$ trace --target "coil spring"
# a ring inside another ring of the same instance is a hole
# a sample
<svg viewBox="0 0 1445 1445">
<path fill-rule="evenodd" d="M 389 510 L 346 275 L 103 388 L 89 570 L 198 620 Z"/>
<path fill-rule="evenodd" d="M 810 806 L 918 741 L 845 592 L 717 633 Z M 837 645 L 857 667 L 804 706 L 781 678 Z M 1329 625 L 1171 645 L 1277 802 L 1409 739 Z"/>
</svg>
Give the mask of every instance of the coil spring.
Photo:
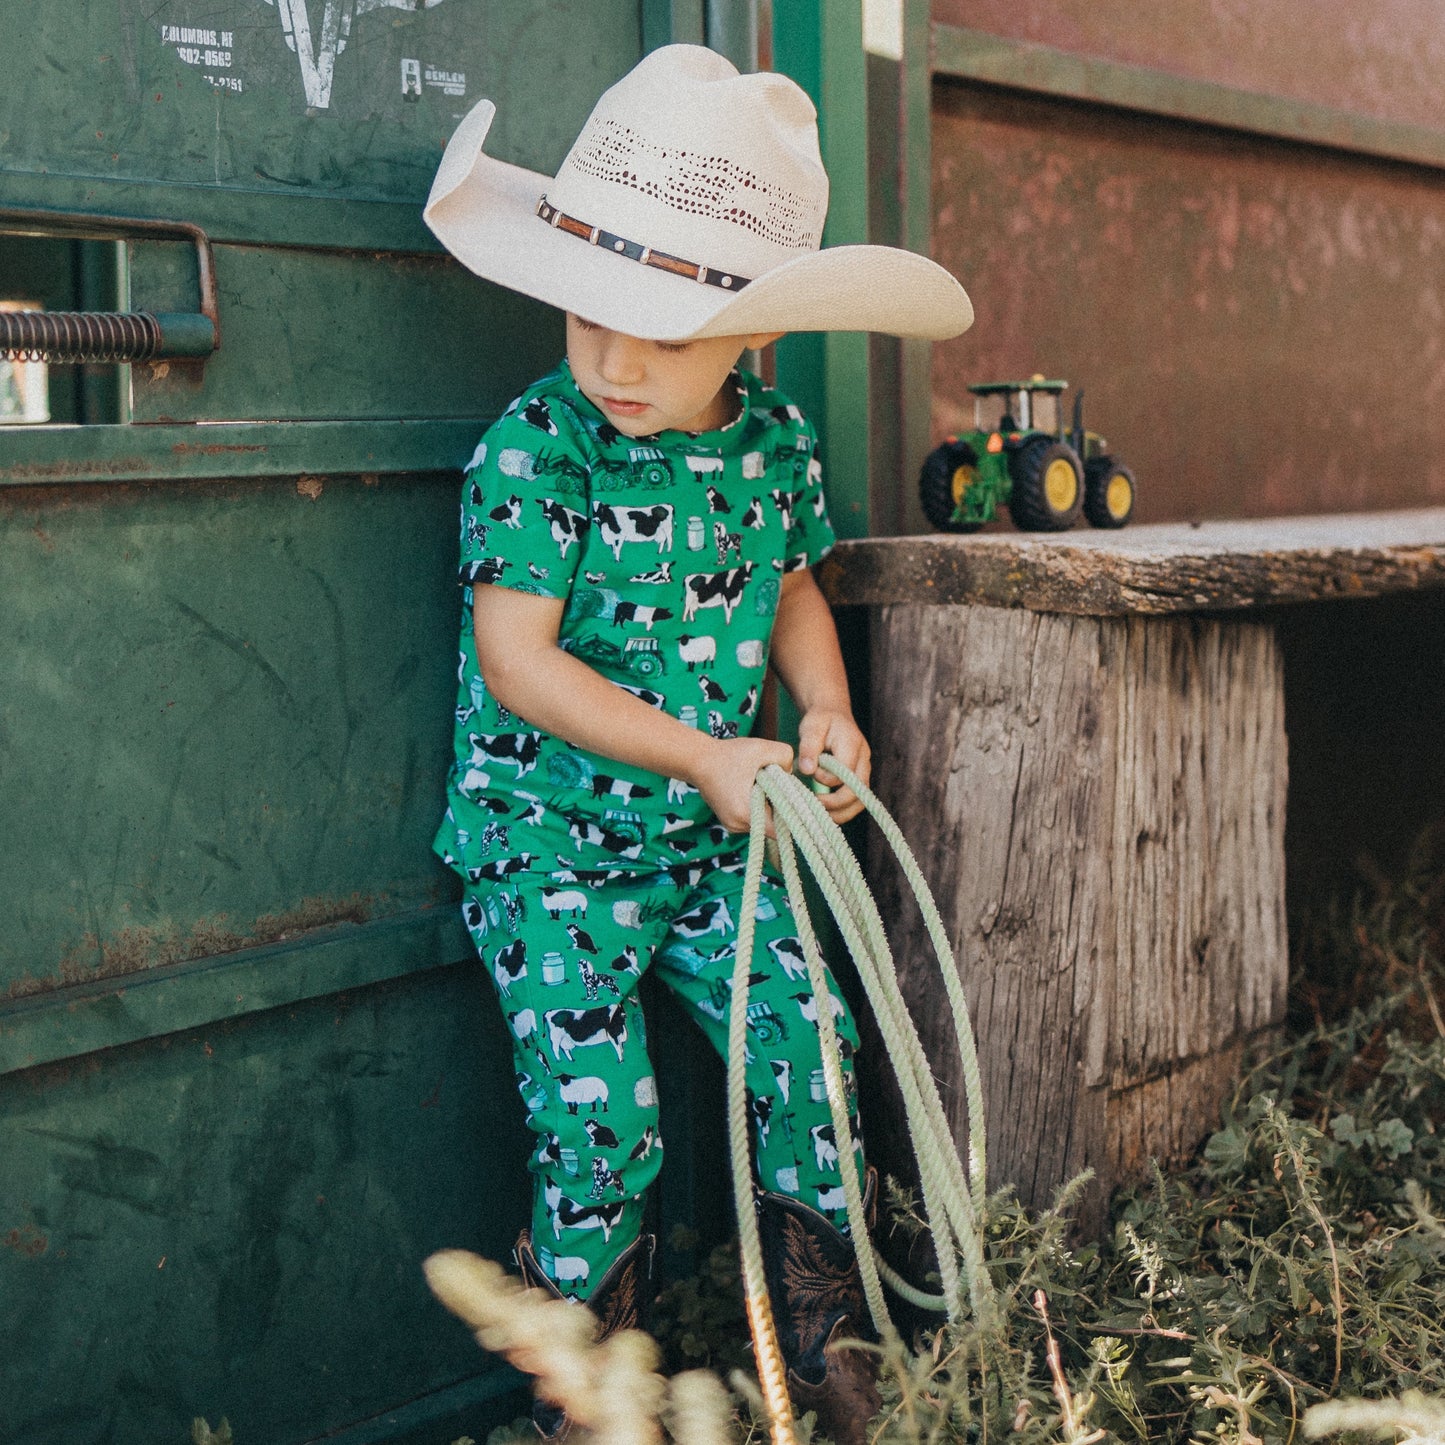
<svg viewBox="0 0 1445 1445">
<path fill-rule="evenodd" d="M 159 322 L 150 313 L 0 311 L 0 360 L 65 364 L 131 362 L 147 360 L 160 349 L 162 337 Z"/>
</svg>

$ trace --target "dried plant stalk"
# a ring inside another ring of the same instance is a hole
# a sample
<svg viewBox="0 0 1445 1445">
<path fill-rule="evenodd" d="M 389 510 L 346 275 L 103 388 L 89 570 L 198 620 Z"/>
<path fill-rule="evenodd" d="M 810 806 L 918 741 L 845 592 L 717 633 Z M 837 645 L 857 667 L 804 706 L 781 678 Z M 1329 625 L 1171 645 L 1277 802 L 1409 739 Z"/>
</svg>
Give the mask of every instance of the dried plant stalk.
<svg viewBox="0 0 1445 1445">
<path fill-rule="evenodd" d="M 1346 1431 L 1385 1435 L 1396 1435 L 1401 1445 L 1445 1445 L 1445 1400 L 1433 1399 L 1417 1391 L 1407 1391 L 1401 1397 L 1378 1400 L 1345 1399 L 1312 1406 L 1304 1416 L 1305 1434 L 1311 1438 Z"/>
<path fill-rule="evenodd" d="M 666 1384 L 657 1372 L 658 1350 L 651 1338 L 637 1331 L 623 1331 L 598 1344 L 596 1319 L 588 1310 L 525 1288 L 494 1262 L 465 1251 L 447 1249 L 429 1257 L 423 1266 L 429 1286 L 443 1304 L 472 1328 L 480 1344 L 534 1378 L 537 1396 L 560 1407 L 600 1445 L 661 1445 L 659 1418 L 666 1398 Z"/>
<path fill-rule="evenodd" d="M 709 1371 L 699 1369 L 683 1372 L 673 1377 L 668 1384 L 667 1400 L 664 1419 L 673 1438 L 688 1445 L 732 1445 L 734 1438 L 732 1401 L 721 1381 Z"/>
</svg>

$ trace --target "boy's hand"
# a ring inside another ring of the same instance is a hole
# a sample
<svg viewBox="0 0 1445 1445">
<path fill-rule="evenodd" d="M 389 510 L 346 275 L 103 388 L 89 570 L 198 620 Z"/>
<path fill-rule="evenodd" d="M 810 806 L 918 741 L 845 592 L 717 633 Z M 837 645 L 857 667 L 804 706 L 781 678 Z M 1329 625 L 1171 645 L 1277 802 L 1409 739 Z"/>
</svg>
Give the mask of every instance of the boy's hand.
<svg viewBox="0 0 1445 1445">
<path fill-rule="evenodd" d="M 706 751 L 691 780 L 696 785 L 724 828 L 733 833 L 749 832 L 752 787 L 758 771 L 774 762 L 785 770 L 792 771 L 793 750 L 785 744 L 766 739 L 747 737 L 717 741 Z M 770 814 L 767 835 L 774 836 Z"/>
<path fill-rule="evenodd" d="M 850 788 L 842 786 L 839 779 L 819 766 L 818 760 L 821 753 L 828 751 L 866 783 L 870 781 L 871 749 L 850 713 L 831 709 L 815 708 L 805 713 L 800 721 L 797 771 L 808 779 L 813 779 L 833 790 L 819 795 L 822 804 L 832 820 L 839 825 L 863 812 L 863 804 Z"/>
</svg>

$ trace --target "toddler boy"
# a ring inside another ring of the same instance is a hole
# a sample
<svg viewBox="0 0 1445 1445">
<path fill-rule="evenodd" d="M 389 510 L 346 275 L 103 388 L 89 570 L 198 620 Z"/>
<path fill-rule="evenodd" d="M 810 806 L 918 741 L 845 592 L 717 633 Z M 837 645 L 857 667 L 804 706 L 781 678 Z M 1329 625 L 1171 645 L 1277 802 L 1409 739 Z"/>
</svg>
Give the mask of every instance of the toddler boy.
<svg viewBox="0 0 1445 1445">
<path fill-rule="evenodd" d="M 832 545 L 813 430 L 794 405 L 736 364 L 787 329 L 877 329 L 926 336 L 954 335 L 972 320 L 963 289 L 931 261 L 879 246 L 818 249 L 827 195 L 811 102 L 783 76 L 742 74 L 702 47 L 671 46 L 651 54 L 601 99 L 555 179 L 491 161 L 481 149 L 493 109 L 483 101 L 450 141 L 427 208 L 428 224 L 470 269 L 566 311 L 567 360 L 524 392 L 484 437 L 465 475 L 461 549 L 464 598 L 456 753 L 437 850 L 465 879 L 465 915 L 513 1035 L 519 1088 L 535 1139 L 535 1212 L 517 1254 L 531 1284 L 590 1304 L 609 1331 L 637 1323 L 652 1243 L 641 1232 L 643 1198 L 662 1161 L 657 1095 L 636 984 L 648 970 L 669 986 L 719 1051 L 725 1047 L 751 789 L 759 767 L 777 762 L 832 786 L 822 803 L 840 824 L 862 805 L 817 763 L 826 750 L 867 779 L 869 748 L 854 720 L 833 619 L 809 569 Z M 839 1171 L 863 1166 L 838 1148 L 821 1085 L 817 1008 L 834 1011 L 849 1091 L 856 1030 L 840 997 L 813 998 L 781 879 L 768 872 L 760 901 L 749 1013 L 747 1073 L 765 1250 L 794 1397 L 837 1442 L 855 1442 L 878 1400 L 866 1357 L 829 1348 L 868 1327 Z M 769 665 L 800 711 L 799 750 L 751 735 Z M 552 1434 L 566 1423 L 543 1407 L 538 1422 Z"/>
</svg>

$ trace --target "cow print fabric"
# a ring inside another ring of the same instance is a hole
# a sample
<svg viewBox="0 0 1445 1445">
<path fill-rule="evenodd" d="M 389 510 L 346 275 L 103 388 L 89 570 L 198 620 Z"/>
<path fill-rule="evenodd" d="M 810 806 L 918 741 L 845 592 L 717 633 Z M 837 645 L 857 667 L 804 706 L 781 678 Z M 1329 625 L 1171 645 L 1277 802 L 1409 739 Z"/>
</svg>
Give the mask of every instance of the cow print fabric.
<svg viewBox="0 0 1445 1445">
<path fill-rule="evenodd" d="M 644 1195 L 662 1162 L 657 1093 L 636 985 L 650 969 L 674 992 L 713 1044 L 723 1050 L 742 883 L 739 838 L 724 831 L 691 786 L 578 749 L 506 712 L 489 693 L 476 659 L 471 602 L 476 585 L 496 585 L 565 601 L 559 643 L 620 688 L 717 738 L 746 736 L 753 728 L 783 576 L 821 560 L 832 544 L 813 429 L 788 399 L 742 370 L 735 375 L 740 416 L 719 431 L 625 438 L 579 392 L 565 363 L 521 395 L 482 439 L 464 476 L 460 551 L 463 598 L 453 762 L 436 850 L 463 878 L 465 918 L 509 1023 L 522 1102 L 536 1137 L 533 1236 L 540 1262 L 565 1294 L 581 1299 L 640 1231 Z M 759 1182 L 844 1222 L 839 1147 L 823 1100 L 816 1010 L 781 881 L 769 873 L 760 910 L 748 1023 L 748 1079 Z M 850 1089 L 856 1035 L 848 1011 L 832 996 Z"/>
</svg>

